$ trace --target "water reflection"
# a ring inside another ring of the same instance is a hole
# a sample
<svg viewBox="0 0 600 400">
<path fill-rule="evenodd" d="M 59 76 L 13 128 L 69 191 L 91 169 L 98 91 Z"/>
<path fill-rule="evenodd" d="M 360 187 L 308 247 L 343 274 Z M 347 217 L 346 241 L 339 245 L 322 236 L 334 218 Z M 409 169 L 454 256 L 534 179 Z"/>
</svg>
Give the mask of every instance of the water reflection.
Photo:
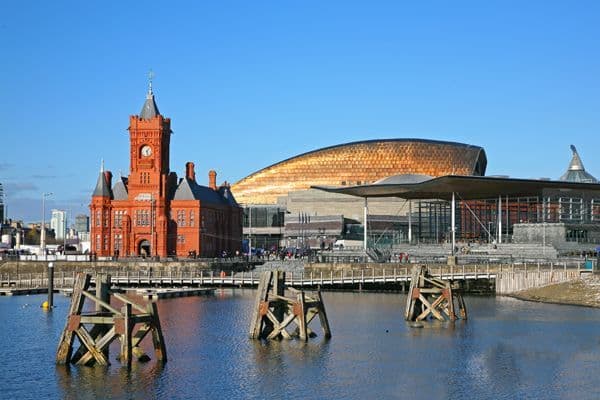
<svg viewBox="0 0 600 400">
<path fill-rule="evenodd" d="M 254 291 L 243 289 L 223 289 L 213 296 L 170 299 L 158 302 L 161 320 L 170 360 L 163 368 L 154 358 L 150 340 L 144 346 L 154 360 L 144 364 L 134 362 L 130 371 L 117 361 L 118 343 L 112 344 L 109 368 L 54 366 L 55 351 L 68 308 L 68 299 L 57 296 L 53 313 L 45 314 L 38 308 L 44 296 L 0 298 L 0 316 L 6 328 L 0 330 L 0 342 L 3 348 L 0 370 L 1 397 L 25 399 L 50 398 L 81 399 L 105 398 L 120 399 L 142 398 L 291 399 L 311 397 L 321 399 L 356 398 L 410 398 L 418 391 L 418 398 L 452 398 L 485 399 L 505 398 L 600 399 L 597 377 L 600 373 L 600 310 L 522 302 L 512 299 L 475 297 L 467 298 L 470 320 L 453 323 L 431 323 L 420 329 L 411 327 L 402 319 L 406 297 L 398 294 L 323 293 L 333 335 L 332 340 L 325 340 L 317 322 L 314 328 L 319 336 L 306 343 L 296 340 L 254 341 L 247 338 Z"/>
<path fill-rule="evenodd" d="M 133 363 L 131 369 L 118 365 L 110 367 L 96 366 L 92 367 L 56 366 L 56 373 L 61 391 L 61 398 L 68 399 L 127 398 L 155 398 L 157 391 L 157 386 L 161 379 L 163 368 L 161 364 L 157 363 L 149 368 L 145 364 Z"/>
</svg>

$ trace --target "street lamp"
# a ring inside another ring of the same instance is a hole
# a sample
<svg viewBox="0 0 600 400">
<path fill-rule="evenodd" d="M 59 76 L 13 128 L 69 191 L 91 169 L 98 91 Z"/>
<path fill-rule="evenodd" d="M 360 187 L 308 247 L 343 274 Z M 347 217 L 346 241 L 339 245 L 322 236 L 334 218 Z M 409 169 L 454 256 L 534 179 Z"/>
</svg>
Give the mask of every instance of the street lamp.
<svg viewBox="0 0 600 400">
<path fill-rule="evenodd" d="M 64 218 L 61 225 L 62 225 L 63 237 L 63 255 L 65 255 L 65 254 L 67 246 L 66 240 L 67 242 L 68 222 L 68 210 L 61 210 L 64 214 Z"/>
<path fill-rule="evenodd" d="M 53 194 L 52 192 L 42 193 L 42 223 L 40 237 L 40 247 L 43 254 L 45 255 L 46 242 L 45 221 L 45 199 Z"/>
</svg>

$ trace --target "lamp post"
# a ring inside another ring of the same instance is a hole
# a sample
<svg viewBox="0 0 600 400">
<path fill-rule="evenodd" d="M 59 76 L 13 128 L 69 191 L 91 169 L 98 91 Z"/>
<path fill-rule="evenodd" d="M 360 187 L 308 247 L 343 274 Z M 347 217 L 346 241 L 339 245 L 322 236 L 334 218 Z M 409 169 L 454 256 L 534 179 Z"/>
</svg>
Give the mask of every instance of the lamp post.
<svg viewBox="0 0 600 400">
<path fill-rule="evenodd" d="M 52 192 L 42 193 L 42 223 L 40 235 L 40 246 L 41 250 L 45 257 L 46 240 L 45 223 L 45 199 L 53 194 Z"/>
<path fill-rule="evenodd" d="M 251 205 L 248 205 L 248 219 L 249 223 L 248 244 L 248 260 L 250 261 L 252 258 L 252 241 L 251 237 L 252 233 L 252 209 Z"/>
<path fill-rule="evenodd" d="M 54 266 L 53 262 L 49 262 L 48 265 L 48 298 L 47 302 L 48 304 L 48 308 L 50 311 L 53 307 L 53 293 L 54 287 L 53 283 L 54 279 Z"/>
<path fill-rule="evenodd" d="M 66 243 L 68 227 L 68 214 L 67 210 L 62 210 L 64 213 L 64 223 L 62 224 L 63 226 L 63 254 L 66 258 L 66 248 L 67 244 Z"/>
</svg>

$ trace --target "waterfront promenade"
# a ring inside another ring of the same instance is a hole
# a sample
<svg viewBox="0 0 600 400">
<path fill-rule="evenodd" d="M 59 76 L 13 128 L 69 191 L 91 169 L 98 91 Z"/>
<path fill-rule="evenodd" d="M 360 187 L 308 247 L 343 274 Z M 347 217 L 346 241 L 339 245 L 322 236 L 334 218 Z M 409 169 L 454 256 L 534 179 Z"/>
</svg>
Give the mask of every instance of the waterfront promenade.
<svg viewBox="0 0 600 400">
<path fill-rule="evenodd" d="M 446 280 L 467 281 L 487 280 L 495 283 L 496 293 L 505 294 L 534 287 L 576 279 L 580 276 L 592 272 L 583 268 L 581 263 L 570 264 L 566 263 L 530 264 L 482 264 L 451 266 L 438 264 L 429 266 L 432 275 Z M 324 289 L 381 289 L 406 291 L 411 277 L 411 264 L 398 265 L 388 264 L 322 264 L 307 264 L 303 270 L 298 272 L 290 271 L 286 276 L 286 285 L 298 287 L 320 287 Z M 99 272 L 110 273 L 113 284 L 122 287 L 190 287 L 211 286 L 234 287 L 256 287 L 259 283 L 261 273 L 257 271 L 195 270 L 168 270 L 139 269 L 135 271 L 126 271 L 98 268 L 86 272 Z M 25 289 L 40 290 L 48 286 L 47 272 L 38 273 L 0 273 L 0 294 L 23 293 Z M 54 274 L 54 288 L 59 289 L 72 288 L 77 273 L 61 271 Z"/>
</svg>

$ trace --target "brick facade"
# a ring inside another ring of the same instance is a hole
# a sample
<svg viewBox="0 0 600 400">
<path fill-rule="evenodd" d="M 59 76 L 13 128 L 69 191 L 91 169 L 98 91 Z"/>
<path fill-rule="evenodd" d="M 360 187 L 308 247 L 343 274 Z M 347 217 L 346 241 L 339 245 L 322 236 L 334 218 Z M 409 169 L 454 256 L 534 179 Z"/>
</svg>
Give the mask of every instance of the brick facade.
<svg viewBox="0 0 600 400">
<path fill-rule="evenodd" d="M 185 177 L 180 179 L 169 168 L 170 140 L 171 135 L 170 120 L 159 114 L 151 87 L 141 113 L 130 117 L 129 125 L 130 145 L 130 175 L 126 178 L 119 178 L 114 182 L 110 171 L 101 171 L 90 205 L 91 251 L 99 256 L 171 256 L 186 257 L 192 255 L 212 257 L 241 250 L 242 226 L 242 211 L 233 196 L 227 183 L 216 187 L 216 172 L 209 171 L 209 187 L 197 184 L 193 162 L 186 163 Z"/>
</svg>

